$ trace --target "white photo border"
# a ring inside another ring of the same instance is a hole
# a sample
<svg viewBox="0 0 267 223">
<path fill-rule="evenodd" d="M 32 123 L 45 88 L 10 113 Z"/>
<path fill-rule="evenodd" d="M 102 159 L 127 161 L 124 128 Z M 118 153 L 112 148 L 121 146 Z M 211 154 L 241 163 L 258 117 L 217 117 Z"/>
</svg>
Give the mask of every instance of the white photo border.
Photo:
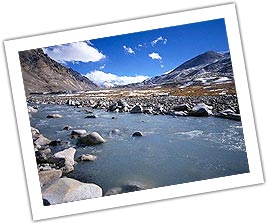
<svg viewBox="0 0 267 223">
<path fill-rule="evenodd" d="M 235 6 L 234 4 L 224 5 L 158 16 L 121 22 L 110 24 L 55 33 L 5 41 L 5 46 L 14 103 L 26 176 L 33 219 L 37 220 L 105 209 L 166 199 L 233 188 L 262 183 L 264 182 L 254 121 L 250 96 L 243 55 Z M 242 174 L 218 178 L 163 187 L 140 191 L 133 193 L 126 193 L 117 195 L 47 206 L 43 206 L 42 198 L 35 158 L 30 127 L 30 123 L 28 113 L 18 52 L 21 51 L 74 42 L 137 32 L 204 21 L 218 19 L 223 17 L 225 21 L 236 86 L 248 159 L 250 172 Z"/>
</svg>

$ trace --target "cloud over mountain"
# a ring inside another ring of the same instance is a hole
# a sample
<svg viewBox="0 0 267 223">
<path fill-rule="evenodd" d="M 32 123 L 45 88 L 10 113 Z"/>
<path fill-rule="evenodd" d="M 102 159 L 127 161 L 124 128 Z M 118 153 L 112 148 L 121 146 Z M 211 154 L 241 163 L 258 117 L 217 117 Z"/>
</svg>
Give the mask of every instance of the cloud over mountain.
<svg viewBox="0 0 267 223">
<path fill-rule="evenodd" d="M 149 77 L 147 76 L 142 75 L 130 76 L 120 76 L 110 73 L 106 73 L 102 71 L 98 70 L 96 70 L 86 74 L 85 76 L 98 85 L 104 87 L 111 87 L 119 85 L 125 85 L 133 83 L 141 82 L 147 79 Z"/>
</svg>

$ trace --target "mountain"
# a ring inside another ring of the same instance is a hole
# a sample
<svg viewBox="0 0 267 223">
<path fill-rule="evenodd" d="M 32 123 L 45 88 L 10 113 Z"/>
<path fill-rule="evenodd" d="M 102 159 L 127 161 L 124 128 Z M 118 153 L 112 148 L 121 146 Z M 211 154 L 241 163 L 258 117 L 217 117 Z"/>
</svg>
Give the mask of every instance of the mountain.
<svg viewBox="0 0 267 223">
<path fill-rule="evenodd" d="M 186 86 L 193 85 L 206 84 L 224 82 L 228 82 L 233 81 L 233 73 L 231 59 L 229 52 L 225 53 L 221 53 L 213 51 L 208 51 L 195 57 L 187 61 L 169 72 L 162 75 L 154 77 L 150 79 L 146 80 L 139 85 L 143 86 L 152 85 L 157 85 L 174 84 Z"/>
<path fill-rule="evenodd" d="M 42 49 L 31 49 L 33 50 L 21 51 L 20 50 L 19 55 L 21 66 L 21 68 L 26 95 L 29 95 L 31 93 L 55 92 L 68 91 L 75 91 L 96 89 L 97 85 L 95 84 L 87 78 L 75 71 L 60 64 L 49 57 L 44 53 Z"/>
</svg>

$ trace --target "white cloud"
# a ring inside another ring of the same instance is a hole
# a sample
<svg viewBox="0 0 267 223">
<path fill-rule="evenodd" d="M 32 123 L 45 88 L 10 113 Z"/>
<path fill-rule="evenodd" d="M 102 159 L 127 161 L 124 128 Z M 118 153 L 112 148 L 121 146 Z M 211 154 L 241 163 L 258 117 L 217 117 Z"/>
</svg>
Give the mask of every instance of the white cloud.
<svg viewBox="0 0 267 223">
<path fill-rule="evenodd" d="M 85 42 L 78 42 L 60 45 L 55 46 L 46 48 L 43 48 L 43 51 L 51 58 L 61 63 L 70 62 L 96 62 L 106 57 L 104 55 L 95 48 L 89 45 L 88 46 L 88 41 Z"/>
<path fill-rule="evenodd" d="M 120 76 L 110 73 L 106 73 L 102 71 L 96 70 L 86 74 L 85 76 L 95 83 L 100 86 L 106 87 L 110 87 L 120 85 L 124 85 L 132 83 L 136 83 L 141 82 L 148 78 L 148 76 L 139 75 L 133 76 Z"/>
<path fill-rule="evenodd" d="M 159 37 L 156 39 L 152 41 L 151 42 L 152 47 L 153 46 L 159 42 L 160 42 L 161 40 L 164 45 L 167 43 L 167 39 L 162 37 L 161 35 L 160 37 Z"/>
<path fill-rule="evenodd" d="M 99 67 L 100 70 L 101 68 L 101 70 L 105 68 L 106 65 L 105 64 Z"/>
<path fill-rule="evenodd" d="M 129 54 L 135 54 L 134 50 L 130 47 L 126 47 L 125 44 L 123 47 L 125 52 Z"/>
<path fill-rule="evenodd" d="M 165 66 L 161 64 L 160 67 L 163 68 Z"/>
<path fill-rule="evenodd" d="M 162 58 L 158 53 L 152 52 L 154 53 L 150 53 L 148 56 L 153 59 L 160 60 L 162 60 Z"/>
</svg>

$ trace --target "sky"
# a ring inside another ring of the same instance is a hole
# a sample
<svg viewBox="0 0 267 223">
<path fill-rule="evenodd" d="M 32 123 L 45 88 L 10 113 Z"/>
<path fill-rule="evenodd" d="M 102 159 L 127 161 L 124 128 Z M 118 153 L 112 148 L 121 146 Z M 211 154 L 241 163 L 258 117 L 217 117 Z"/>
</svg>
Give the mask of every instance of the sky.
<svg viewBox="0 0 267 223">
<path fill-rule="evenodd" d="M 115 85 L 120 85 L 139 82 L 151 77 L 161 75 L 175 68 L 190 59 L 200 54 L 210 50 L 221 52 L 229 51 L 227 36 L 224 19 L 209 20 L 207 21 L 146 31 L 133 33 L 78 42 L 42 48 L 47 55 L 65 66 L 69 67 L 87 77 L 98 85 L 107 87 Z"/>
</svg>

